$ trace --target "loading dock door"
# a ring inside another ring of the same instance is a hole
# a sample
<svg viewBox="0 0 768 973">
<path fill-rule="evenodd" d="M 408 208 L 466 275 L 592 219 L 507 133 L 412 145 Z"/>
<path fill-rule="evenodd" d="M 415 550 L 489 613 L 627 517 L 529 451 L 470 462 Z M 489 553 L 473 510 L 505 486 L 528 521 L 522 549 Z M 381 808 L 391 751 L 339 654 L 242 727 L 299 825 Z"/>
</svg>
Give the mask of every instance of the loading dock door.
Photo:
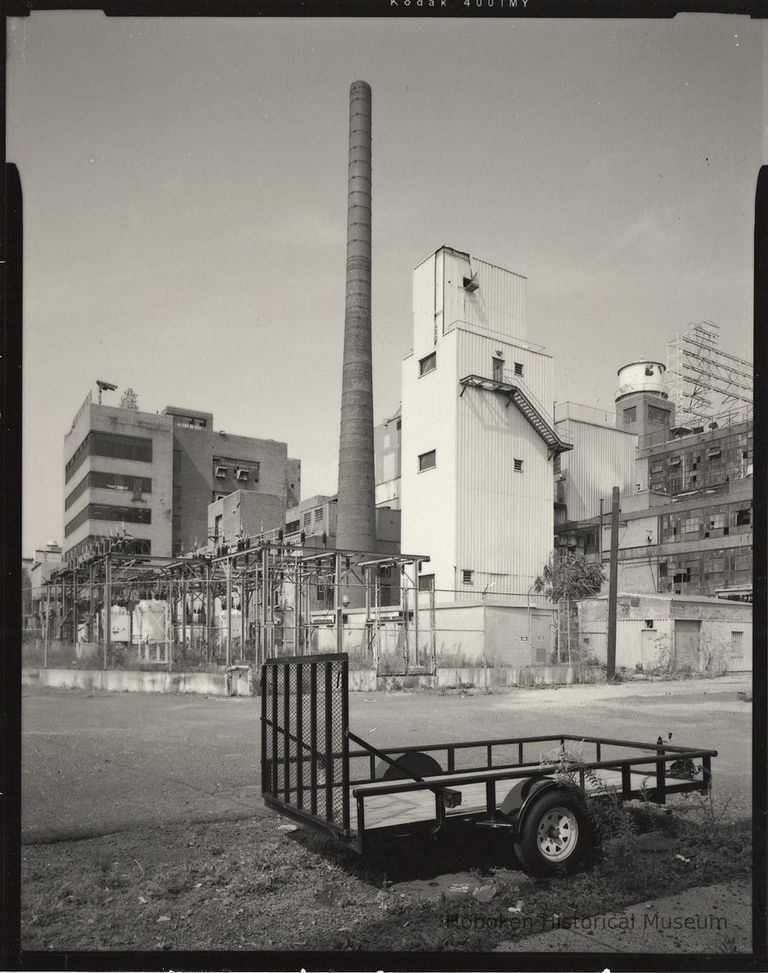
<svg viewBox="0 0 768 973">
<path fill-rule="evenodd" d="M 700 620 L 675 620 L 675 668 L 689 667 L 693 670 L 699 670 Z"/>
</svg>

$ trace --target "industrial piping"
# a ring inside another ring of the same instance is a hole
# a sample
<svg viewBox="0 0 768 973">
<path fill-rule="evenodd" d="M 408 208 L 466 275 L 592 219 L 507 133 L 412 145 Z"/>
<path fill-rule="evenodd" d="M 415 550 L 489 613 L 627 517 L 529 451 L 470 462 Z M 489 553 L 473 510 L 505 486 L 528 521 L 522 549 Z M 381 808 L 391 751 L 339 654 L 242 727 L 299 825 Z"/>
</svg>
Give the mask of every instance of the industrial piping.
<svg viewBox="0 0 768 973">
<path fill-rule="evenodd" d="M 376 550 L 371 337 L 371 238 L 372 206 L 371 129 L 372 109 L 371 88 L 366 82 L 356 81 L 350 87 L 350 98 L 345 321 L 343 361 L 337 521 L 337 546 L 342 549 L 372 552 Z"/>
</svg>

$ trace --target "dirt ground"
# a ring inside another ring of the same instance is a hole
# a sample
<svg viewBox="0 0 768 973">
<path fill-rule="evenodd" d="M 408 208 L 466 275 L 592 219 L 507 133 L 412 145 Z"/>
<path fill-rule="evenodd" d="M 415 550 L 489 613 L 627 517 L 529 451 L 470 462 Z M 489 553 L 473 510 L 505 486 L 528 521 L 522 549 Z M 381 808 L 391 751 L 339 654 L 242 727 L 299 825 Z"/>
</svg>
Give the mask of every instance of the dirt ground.
<svg viewBox="0 0 768 973">
<path fill-rule="evenodd" d="M 519 904 L 532 917 L 567 906 L 592 911 L 629 904 L 640 897 L 745 876 L 749 871 L 749 791 L 751 707 L 736 696 L 745 682 L 712 680 L 707 682 L 477 694 L 352 694 L 351 727 L 374 742 L 390 744 L 568 731 L 640 739 L 673 733 L 673 743 L 715 746 L 721 754 L 714 762 L 717 813 L 702 811 L 693 855 L 688 822 L 659 854 L 637 856 L 637 849 L 615 849 L 597 870 L 549 883 L 535 882 L 521 874 L 504 833 L 472 833 L 450 842 L 408 838 L 382 843 L 363 859 L 321 835 L 294 826 L 261 807 L 257 783 L 258 705 L 250 700 L 25 690 L 23 717 L 22 943 L 25 949 L 247 949 L 270 950 L 380 949 L 384 950 L 487 949 L 516 935 L 508 926 Z M 457 911 L 505 922 L 470 932 L 449 920 Z"/>
</svg>

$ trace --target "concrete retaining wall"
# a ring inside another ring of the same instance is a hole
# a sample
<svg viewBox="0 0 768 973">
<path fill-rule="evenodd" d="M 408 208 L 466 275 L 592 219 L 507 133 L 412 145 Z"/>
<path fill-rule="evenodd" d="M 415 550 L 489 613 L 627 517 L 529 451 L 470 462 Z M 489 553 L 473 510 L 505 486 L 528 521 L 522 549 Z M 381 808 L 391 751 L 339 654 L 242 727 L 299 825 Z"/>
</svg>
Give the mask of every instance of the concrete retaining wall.
<svg viewBox="0 0 768 973">
<path fill-rule="evenodd" d="M 483 667 L 438 668 L 435 674 L 381 675 L 377 677 L 374 669 L 349 670 L 349 691 L 371 692 L 404 689 L 427 688 L 433 689 L 465 687 L 490 688 L 565 685 L 577 683 L 595 683 L 605 679 L 605 671 L 599 667 L 568 665 L 555 665 L 513 668 Z"/>
<path fill-rule="evenodd" d="M 251 670 L 235 670 L 229 674 L 232 690 L 227 692 L 227 673 L 120 670 L 98 670 L 55 668 L 24 668 L 22 672 L 22 684 L 94 691 L 115 692 L 191 693 L 219 696 L 249 696 L 255 694 L 256 686 Z M 390 691 L 411 688 L 437 689 L 467 687 L 488 688 L 539 686 L 597 682 L 604 678 L 604 670 L 598 667 L 583 667 L 572 665 L 556 665 L 516 668 L 438 668 L 435 674 L 377 675 L 375 669 L 349 669 L 349 690 L 355 692 Z"/>
<path fill-rule="evenodd" d="M 234 695 L 243 696 L 252 695 L 252 679 L 247 671 L 231 673 L 232 693 L 227 692 L 227 673 L 120 670 L 100 670 L 53 668 L 24 668 L 22 672 L 22 685 L 37 685 L 58 688 L 75 688 L 94 691 L 115 692 L 186 693 L 220 696 Z"/>
</svg>

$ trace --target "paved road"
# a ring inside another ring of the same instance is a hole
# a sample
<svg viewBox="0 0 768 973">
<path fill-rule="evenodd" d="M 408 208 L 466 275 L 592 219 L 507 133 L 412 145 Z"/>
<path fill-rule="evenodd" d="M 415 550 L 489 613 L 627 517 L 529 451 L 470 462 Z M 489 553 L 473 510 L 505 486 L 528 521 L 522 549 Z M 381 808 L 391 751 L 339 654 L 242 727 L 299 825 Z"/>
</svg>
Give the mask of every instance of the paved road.
<svg viewBox="0 0 768 973">
<path fill-rule="evenodd" d="M 24 841 L 43 841 L 111 832 L 143 826 L 247 816 L 261 804 L 258 781 L 258 706 L 256 700 L 138 694 L 100 694 L 25 687 L 23 700 L 22 791 Z M 731 810 L 750 812 L 751 705 L 739 701 L 737 690 L 750 687 L 746 680 L 726 677 L 716 680 L 571 687 L 545 690 L 512 690 L 489 695 L 351 694 L 351 728 L 373 743 L 389 745 L 565 732 L 650 741 L 671 731 L 674 743 L 716 748 L 721 755 L 714 762 L 717 796 L 733 795 Z"/>
</svg>

